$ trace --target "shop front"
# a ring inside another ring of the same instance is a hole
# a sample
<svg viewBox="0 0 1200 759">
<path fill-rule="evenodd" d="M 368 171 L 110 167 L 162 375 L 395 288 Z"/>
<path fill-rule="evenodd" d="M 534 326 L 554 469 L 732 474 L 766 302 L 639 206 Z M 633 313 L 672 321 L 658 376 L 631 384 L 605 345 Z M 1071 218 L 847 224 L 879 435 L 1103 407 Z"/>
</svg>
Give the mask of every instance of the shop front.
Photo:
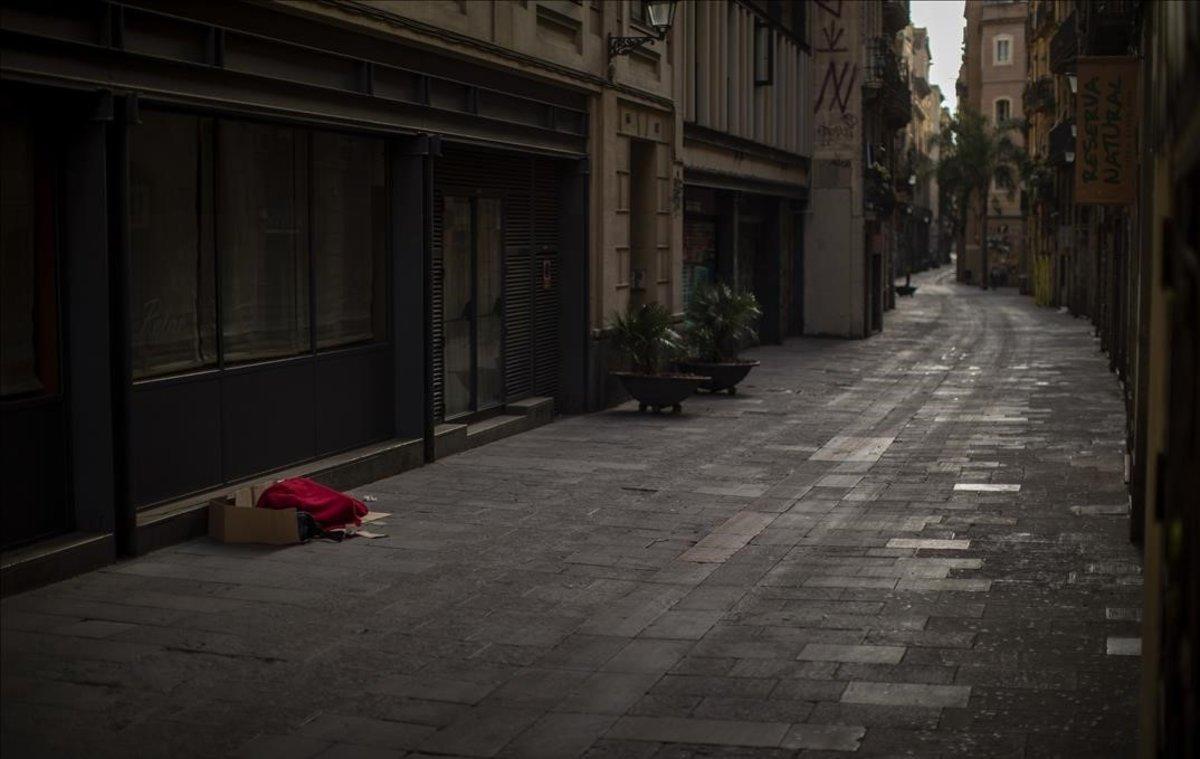
<svg viewBox="0 0 1200 759">
<path fill-rule="evenodd" d="M 572 172 L 572 162 L 536 154 L 489 149 L 447 142 L 435 162 L 433 229 L 434 263 L 432 317 L 435 324 L 434 363 L 434 412 L 436 421 L 470 420 L 493 413 L 508 403 L 535 396 L 558 398 L 560 382 L 560 315 L 562 300 L 560 264 L 563 246 L 569 244 L 560 223 L 564 186 Z"/>
<path fill-rule="evenodd" d="M 530 396 L 547 396 L 567 411 L 582 405 L 586 360 L 587 98 L 583 94 L 427 53 L 418 58 L 395 43 L 329 26 L 297 14 L 247 4 L 225 10 L 194 6 L 192 19 L 127 5 L 100 16 L 81 7 L 29 3 L 5 12 L 0 90 L 3 161 L 3 362 L 0 389 L 6 551 L 52 537 L 101 536 L 101 555 L 138 552 L 201 530 L 207 495 L 277 472 L 376 455 L 360 476 L 371 480 L 428 459 L 437 422 L 483 415 Z"/>
<path fill-rule="evenodd" d="M 764 313 L 759 326 L 760 338 L 764 343 L 778 343 L 785 334 L 801 334 L 803 307 L 798 301 L 803 293 L 802 235 L 798 233 L 801 222 L 798 202 L 791 198 L 720 187 L 687 185 L 684 197 L 684 300 L 685 306 L 698 283 L 720 282 L 755 294 Z"/>
<path fill-rule="evenodd" d="M 392 437 L 394 412 L 388 242 L 388 140 L 381 136 L 145 106 L 127 130 L 129 359 L 129 444 L 132 451 L 130 497 L 141 507 Z"/>
<path fill-rule="evenodd" d="M 0 542 L 6 551 L 38 541 L 62 538 L 77 531 L 108 533 L 113 524 L 110 387 L 108 371 L 109 319 L 105 154 L 105 121 L 111 116 L 112 102 L 104 94 L 72 88 L 40 87 L 0 80 L 0 409 L 0 506 L 5 528 Z M 112 538 L 90 541 L 87 550 L 111 557 Z"/>
<path fill-rule="evenodd" d="M 60 294 L 62 265 L 56 215 L 61 204 L 61 166 L 50 126 L 57 120 L 48 101 L 6 86 L 0 99 L 0 224 L 3 236 L 0 251 L 0 322 L 3 333 L 3 350 L 0 356 L 0 456 L 4 463 L 0 495 L 6 529 L 3 541 L 5 547 L 67 532 L 74 523 L 66 481 L 68 458 L 68 405 L 63 379 L 64 348 Z"/>
</svg>

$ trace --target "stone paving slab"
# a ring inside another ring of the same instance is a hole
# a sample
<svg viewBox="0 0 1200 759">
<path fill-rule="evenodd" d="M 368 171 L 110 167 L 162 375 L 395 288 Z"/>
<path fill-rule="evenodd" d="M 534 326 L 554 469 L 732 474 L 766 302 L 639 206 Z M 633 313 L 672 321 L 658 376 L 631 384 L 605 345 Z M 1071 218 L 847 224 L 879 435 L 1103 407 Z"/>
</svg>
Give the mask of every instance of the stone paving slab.
<svg viewBox="0 0 1200 759">
<path fill-rule="evenodd" d="M 887 316 L 887 332 L 865 341 L 796 340 L 747 352 L 762 363 L 733 397 L 697 395 L 679 416 L 639 415 L 629 405 L 552 424 L 365 487 L 388 538 L 277 548 L 192 542 L 6 600 L 0 606 L 0 746 L 5 756 L 492 757 L 1132 756 L 1135 743 L 1141 584 L 1139 554 L 1126 541 L 1128 510 L 1122 482 L 1123 401 L 1086 324 L 1002 290 L 985 292 L 952 284 L 948 271 L 920 275 L 918 295 Z"/>
</svg>

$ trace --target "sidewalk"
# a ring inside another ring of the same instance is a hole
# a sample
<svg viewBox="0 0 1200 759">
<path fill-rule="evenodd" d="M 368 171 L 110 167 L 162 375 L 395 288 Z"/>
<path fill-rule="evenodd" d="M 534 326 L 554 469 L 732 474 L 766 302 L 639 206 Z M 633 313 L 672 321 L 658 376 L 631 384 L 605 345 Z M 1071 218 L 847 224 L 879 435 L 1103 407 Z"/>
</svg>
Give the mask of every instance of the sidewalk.
<svg viewBox="0 0 1200 759">
<path fill-rule="evenodd" d="M 1085 323 L 1011 293 L 960 287 L 943 271 L 914 278 L 921 289 L 887 317 L 887 332 L 866 341 L 799 339 L 752 352 L 762 362 L 735 396 L 696 396 L 675 416 L 638 415 L 629 408 L 570 418 L 368 486 L 389 538 L 271 549 L 195 541 L 4 601 L 0 609 L 4 755 L 329 757 L 418 755 L 591 757 L 724 756 L 1132 756 L 1135 739 L 1141 580 L 1138 552 L 1129 545 L 1122 473 L 1123 410 L 1118 389 Z"/>
</svg>

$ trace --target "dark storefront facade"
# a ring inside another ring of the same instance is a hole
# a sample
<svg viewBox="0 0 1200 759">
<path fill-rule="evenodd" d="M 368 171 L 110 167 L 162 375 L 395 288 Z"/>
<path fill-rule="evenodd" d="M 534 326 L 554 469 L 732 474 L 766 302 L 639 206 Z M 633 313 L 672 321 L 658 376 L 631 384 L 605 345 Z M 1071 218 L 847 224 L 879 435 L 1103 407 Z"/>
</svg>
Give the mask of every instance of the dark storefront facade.
<svg viewBox="0 0 1200 759">
<path fill-rule="evenodd" d="M 187 19 L 148 6 L 27 4 L 3 11 L 3 369 L 0 390 L 6 549 L 97 535 L 92 557 L 152 548 L 138 539 L 147 515 L 266 474 L 368 448 L 414 440 L 421 460 L 431 456 L 436 424 L 502 411 L 506 403 L 541 395 L 572 411 L 584 395 L 587 95 L 421 53 L 264 7 L 179 5 Z M 350 59 L 331 50 L 354 50 L 371 59 Z"/>
<path fill-rule="evenodd" d="M 722 282 L 755 294 L 764 312 L 759 327 L 761 342 L 780 343 L 784 336 L 803 334 L 803 239 L 801 223 L 802 202 L 796 198 L 688 183 L 684 193 L 684 229 L 683 274 L 685 306 L 696 286 L 703 282 Z"/>
<path fill-rule="evenodd" d="M 571 170 L 569 162 L 546 157 L 482 150 L 471 146 L 446 144 L 435 164 L 433 231 L 434 259 L 433 308 L 440 335 L 434 346 L 434 408 L 437 421 L 450 421 L 485 414 L 508 403 L 534 396 L 556 397 L 559 384 L 560 219 L 562 182 Z"/>
<path fill-rule="evenodd" d="M 394 433 L 395 399 L 389 306 L 387 141 L 381 137 L 143 107 L 126 132 L 130 356 L 129 447 L 132 452 L 130 498 L 141 507 L 388 438 Z"/>
</svg>

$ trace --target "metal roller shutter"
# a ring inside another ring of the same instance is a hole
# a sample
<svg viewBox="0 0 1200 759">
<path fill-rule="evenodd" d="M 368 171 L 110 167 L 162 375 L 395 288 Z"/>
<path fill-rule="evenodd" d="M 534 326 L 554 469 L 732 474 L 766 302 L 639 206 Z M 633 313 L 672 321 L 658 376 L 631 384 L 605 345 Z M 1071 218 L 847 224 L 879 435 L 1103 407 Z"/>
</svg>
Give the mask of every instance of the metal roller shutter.
<svg viewBox="0 0 1200 759">
<path fill-rule="evenodd" d="M 535 328 L 533 303 L 534 283 L 534 268 L 531 250 L 528 245 L 506 248 L 505 263 L 504 331 L 505 383 L 506 400 L 516 400 L 533 395 L 534 335 Z"/>
<path fill-rule="evenodd" d="M 432 359 L 432 397 L 429 401 L 433 404 L 435 418 L 440 421 L 444 416 L 444 363 L 443 292 L 444 270 L 442 255 L 443 197 L 441 191 L 435 185 L 433 207 L 432 235 L 431 298 L 430 309 L 432 314 L 431 325 Z M 440 169 L 440 161 L 434 167 Z"/>
<path fill-rule="evenodd" d="M 534 394 L 557 399 L 559 371 L 559 341 L 558 328 L 559 306 L 559 259 L 558 250 L 560 205 L 559 201 L 560 179 L 556 164 L 548 160 L 542 159 L 534 163 L 534 187 L 532 200 L 536 257 L 534 263 L 535 274 L 534 313 L 535 335 L 534 346 Z"/>
<path fill-rule="evenodd" d="M 556 396 L 558 387 L 559 338 L 558 333 L 558 256 L 559 176 L 556 163 L 549 159 L 448 144 L 435 165 L 433 232 L 433 397 L 435 418 L 444 419 L 444 348 L 442 279 L 444 274 L 442 259 L 443 202 L 446 195 L 495 196 L 502 198 L 504 247 L 503 348 L 505 401 L 510 402 L 534 395 Z"/>
</svg>

